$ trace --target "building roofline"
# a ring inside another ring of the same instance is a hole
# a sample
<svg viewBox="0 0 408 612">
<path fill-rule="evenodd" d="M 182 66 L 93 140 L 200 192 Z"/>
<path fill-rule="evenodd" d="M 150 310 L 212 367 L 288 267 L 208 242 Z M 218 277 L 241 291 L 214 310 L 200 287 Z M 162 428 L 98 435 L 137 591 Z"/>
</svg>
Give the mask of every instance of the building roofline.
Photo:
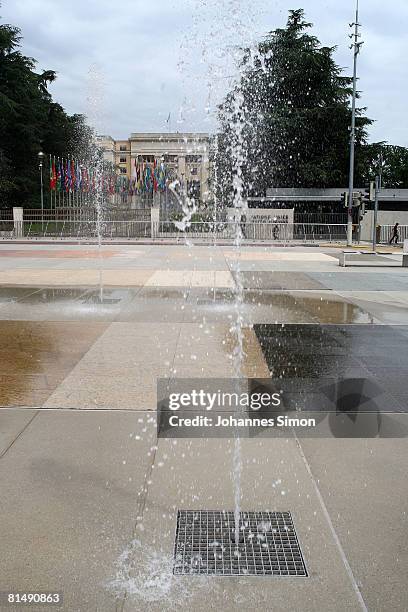
<svg viewBox="0 0 408 612">
<path fill-rule="evenodd" d="M 165 140 L 169 138 L 172 139 L 180 139 L 185 137 L 190 138 L 209 138 L 209 133 L 203 132 L 136 132 L 130 134 L 130 139 L 135 139 L 139 138 L 141 139 L 152 138 L 156 138 Z"/>
</svg>

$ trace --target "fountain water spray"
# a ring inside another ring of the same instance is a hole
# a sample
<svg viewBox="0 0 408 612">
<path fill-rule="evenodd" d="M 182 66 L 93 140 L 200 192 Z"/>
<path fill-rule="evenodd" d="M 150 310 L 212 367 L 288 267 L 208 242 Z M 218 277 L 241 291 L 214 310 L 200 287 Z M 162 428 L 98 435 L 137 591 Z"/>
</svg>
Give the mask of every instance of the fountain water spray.
<svg viewBox="0 0 408 612">
<path fill-rule="evenodd" d="M 256 22 L 261 11 L 259 6 L 239 0 L 199 0 L 195 3 L 194 20 L 190 42 L 185 40 L 183 58 L 192 56 L 185 50 L 201 48 L 201 57 L 199 75 L 201 84 L 203 80 L 203 66 L 208 90 L 205 112 L 210 117 L 212 103 L 216 114 L 218 105 L 224 97 L 226 84 L 236 92 L 224 114 L 231 138 L 228 149 L 232 162 L 233 218 L 228 220 L 233 222 L 234 255 L 231 267 L 234 277 L 234 296 L 235 314 L 230 330 L 235 345 L 232 354 L 234 377 L 240 387 L 243 376 L 243 367 L 244 353 L 243 316 L 244 288 L 242 280 L 240 259 L 243 236 L 242 226 L 247 207 L 243 171 L 246 160 L 246 143 L 249 114 L 244 96 L 237 85 L 245 76 L 242 60 L 242 44 L 246 49 L 246 67 L 264 69 L 263 60 L 257 52 Z M 235 433 L 233 457 L 233 463 L 235 542 L 238 548 L 240 531 L 241 487 L 242 457 L 238 428 Z M 218 170 L 219 152 L 218 135 L 213 140 L 213 217 L 214 245 L 216 244 L 217 226 L 220 221 L 222 203 L 218 196 L 218 188 L 222 178 Z M 183 60 L 184 64 L 192 60 Z"/>
<path fill-rule="evenodd" d="M 92 148 L 90 166 L 92 168 L 93 180 L 93 204 L 95 208 L 96 218 L 96 231 L 98 242 L 99 284 L 99 292 L 100 302 L 103 303 L 103 270 L 102 249 L 103 223 L 103 216 L 105 199 L 103 181 L 103 176 L 104 162 L 102 153 L 95 143 Z M 88 110 L 87 115 L 95 132 L 101 131 L 101 125 L 103 118 L 104 96 L 104 82 L 102 73 L 98 66 L 94 64 L 89 68 L 88 75 L 88 87 L 89 91 L 87 96 Z"/>
</svg>

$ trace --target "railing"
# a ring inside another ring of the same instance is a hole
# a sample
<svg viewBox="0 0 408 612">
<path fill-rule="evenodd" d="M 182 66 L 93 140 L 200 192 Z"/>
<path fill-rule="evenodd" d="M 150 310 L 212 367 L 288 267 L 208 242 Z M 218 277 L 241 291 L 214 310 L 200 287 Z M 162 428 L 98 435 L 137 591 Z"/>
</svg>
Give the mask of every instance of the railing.
<svg viewBox="0 0 408 612">
<path fill-rule="evenodd" d="M 5 237 L 10 237 L 14 230 L 13 211 L 12 209 L 0 209 L 0 236 Z"/>
<path fill-rule="evenodd" d="M 150 237 L 151 223 L 143 221 L 105 221 L 99 224 L 95 221 L 65 221 L 45 220 L 44 222 L 38 221 L 24 221 L 18 224 L 18 228 L 14 230 L 13 238 L 49 238 L 62 239 L 66 238 L 77 239 L 96 239 L 100 233 L 102 239 L 129 238 L 143 238 Z"/>
<path fill-rule="evenodd" d="M 0 221 L 13 221 L 13 210 L 11 209 L 0 209 Z"/>
<path fill-rule="evenodd" d="M 233 240 L 239 231 L 242 242 L 248 241 L 285 243 L 290 241 L 313 242 L 321 241 L 328 242 L 341 242 L 347 239 L 347 224 L 315 224 L 297 223 L 293 224 L 279 223 L 244 223 L 224 222 L 220 223 L 208 222 L 192 222 L 184 225 L 180 222 L 159 222 L 156 235 L 160 238 L 173 238 L 182 239 L 184 235 L 190 238 L 204 238 Z"/>
<path fill-rule="evenodd" d="M 346 224 L 296 224 L 274 223 L 244 223 L 224 222 L 220 223 L 208 222 L 192 222 L 184 225 L 180 222 L 159 222 L 127 220 L 117 221 L 106 220 L 99 224 L 93 220 L 67 220 L 45 219 L 19 222 L 13 231 L 11 237 L 18 238 L 49 238 L 62 239 L 66 238 L 77 239 L 85 238 L 94 239 L 100 234 L 102 239 L 107 240 L 118 238 L 130 239 L 135 238 L 149 238 L 161 240 L 172 239 L 170 240 L 198 239 L 206 241 L 233 241 L 236 237 L 238 232 L 243 243 L 262 242 L 285 244 L 292 241 L 301 242 L 336 242 L 340 243 L 346 241 L 347 229 Z"/>
<path fill-rule="evenodd" d="M 41 209 L 24 209 L 23 217 L 25 221 L 41 222 L 46 221 L 66 221 L 71 222 L 75 221 L 86 222 L 90 221 L 97 222 L 97 213 L 95 207 L 85 208 L 87 207 L 67 207 L 65 208 L 57 208 L 56 210 L 46 209 L 42 212 Z M 150 222 L 150 210 L 144 209 L 132 209 L 128 208 L 124 209 L 118 208 L 110 209 L 103 209 L 100 216 L 106 221 L 113 221 L 117 222 L 126 221 L 141 221 Z"/>
</svg>

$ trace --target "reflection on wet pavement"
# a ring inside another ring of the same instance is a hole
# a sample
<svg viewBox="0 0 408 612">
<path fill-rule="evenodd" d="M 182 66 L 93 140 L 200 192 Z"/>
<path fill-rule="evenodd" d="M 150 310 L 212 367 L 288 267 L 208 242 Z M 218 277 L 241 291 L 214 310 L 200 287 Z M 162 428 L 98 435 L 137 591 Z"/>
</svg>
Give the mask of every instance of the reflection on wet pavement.
<svg viewBox="0 0 408 612">
<path fill-rule="evenodd" d="M 387 411 L 406 411 L 406 382 L 408 375 L 408 326 L 356 325 L 278 325 L 262 324 L 254 326 L 254 330 L 260 343 L 264 357 L 268 365 L 272 378 L 280 379 L 284 389 L 293 394 L 293 400 L 298 408 L 307 395 L 311 393 L 317 410 L 318 403 L 315 397 L 317 386 L 320 390 L 325 379 L 334 380 L 351 379 L 357 387 L 367 380 L 375 391 L 376 408 Z M 368 405 L 373 408 L 373 403 Z"/>
<path fill-rule="evenodd" d="M 41 303 L 45 304 L 60 301 L 70 302 L 74 301 L 84 294 L 86 290 L 78 288 L 44 288 L 38 289 L 38 288 L 19 299 L 20 303 L 35 304 Z"/>
<path fill-rule="evenodd" d="M 57 323 L 49 322 L 11 321 L 0 321 L 0 335 L 1 339 L 0 360 L 0 406 L 40 406 L 50 395 L 83 356 L 90 347 L 106 328 L 106 324 L 69 322 Z"/>
<path fill-rule="evenodd" d="M 0 287 L 0 304 L 5 303 L 14 302 L 23 298 L 39 290 L 38 287 L 31 288 L 25 287 L 6 287 L 2 286 L 4 287 Z"/>
<path fill-rule="evenodd" d="M 128 334 L 139 324 L 168 325 L 168 336 L 176 338 L 181 326 L 196 325 L 203 340 L 203 361 L 194 363 L 190 357 L 177 370 L 185 375 L 198 372 L 203 375 L 218 367 L 212 354 L 212 326 L 223 325 L 228 329 L 237 315 L 234 291 L 230 287 L 194 286 L 193 277 L 207 282 L 213 275 L 190 275 L 190 282 L 182 286 L 160 286 L 146 281 L 152 276 L 149 270 L 140 286 L 54 286 L 0 287 L 0 330 L 2 339 L 0 397 L 0 405 L 42 405 L 79 362 L 96 340 L 111 324 L 127 326 Z M 391 386 L 392 395 L 400 410 L 406 376 L 398 361 L 405 352 L 405 335 L 398 329 L 377 324 L 385 322 L 408 324 L 408 292 L 357 291 L 358 280 L 368 283 L 368 275 L 325 275 L 325 281 L 341 282 L 343 290 L 323 289 L 321 279 L 312 279 L 311 274 L 292 272 L 258 272 L 246 273 L 241 311 L 242 323 L 249 333 L 251 350 L 245 354 L 250 372 L 270 371 L 274 376 L 298 380 L 343 374 L 366 378 L 375 375 L 388 390 Z M 148 338 L 129 349 L 129 365 L 139 352 L 146 352 L 146 364 L 150 363 L 156 346 L 150 346 Z M 114 366 L 108 351 L 105 364 L 108 369 Z M 196 347 L 187 350 L 187 355 L 198 353 Z M 172 356 L 166 357 L 166 367 L 170 367 Z M 252 331 L 254 325 L 262 352 Z M 137 386 L 142 381 L 138 378 L 131 383 Z M 354 290 L 346 290 L 347 282 Z M 396 359 L 391 358 L 396 350 Z"/>
<path fill-rule="evenodd" d="M 235 316 L 235 298 L 232 290 L 224 288 L 188 287 L 184 288 L 156 287 L 105 287 L 102 291 L 98 288 L 74 287 L 49 287 L 39 288 L 3 287 L 0 293 L 0 319 L 47 320 L 118 320 L 122 321 L 151 320 L 168 320 L 174 316 L 178 319 L 196 321 L 201 317 L 216 321 Z M 392 322 L 408 322 L 408 304 L 401 301 L 397 305 L 388 303 L 384 305 L 371 301 L 362 301 L 360 293 L 355 297 L 344 292 L 340 295 L 333 291 L 287 291 L 246 289 L 243 296 L 242 315 L 246 324 L 265 323 L 373 323 L 380 322 L 387 312 L 394 316 Z"/>
<path fill-rule="evenodd" d="M 302 312 L 306 317 L 308 322 L 312 321 L 323 323 L 373 323 L 374 319 L 368 312 L 331 292 L 325 292 L 321 293 L 313 292 L 301 292 L 282 293 L 265 291 L 249 292 L 245 292 L 244 303 L 259 306 L 269 306 L 271 310 L 271 321 L 280 318 L 272 315 L 277 312 L 283 313 L 282 322 L 290 322 L 290 313 L 301 318 Z M 288 313 L 286 319 L 284 313 Z"/>
</svg>

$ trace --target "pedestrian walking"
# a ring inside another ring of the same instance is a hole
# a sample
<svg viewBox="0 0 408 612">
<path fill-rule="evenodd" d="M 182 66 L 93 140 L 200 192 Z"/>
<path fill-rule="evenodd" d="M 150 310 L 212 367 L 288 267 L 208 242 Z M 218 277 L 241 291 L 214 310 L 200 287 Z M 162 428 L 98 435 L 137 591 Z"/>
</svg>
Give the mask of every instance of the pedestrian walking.
<svg viewBox="0 0 408 612">
<path fill-rule="evenodd" d="M 247 215 L 243 214 L 240 219 L 240 224 L 242 237 L 244 238 L 248 237 L 246 235 L 246 223 L 247 221 L 246 216 Z"/>
<path fill-rule="evenodd" d="M 277 219 L 275 216 L 273 220 L 275 224 L 273 227 L 272 231 L 274 240 L 278 240 L 279 238 L 279 227 L 277 223 Z"/>
<path fill-rule="evenodd" d="M 398 222 L 394 225 L 393 230 L 393 231 L 390 241 L 389 239 L 389 244 L 392 244 L 395 240 L 395 244 L 398 244 L 399 240 L 399 236 L 398 231 L 399 224 Z"/>
</svg>

